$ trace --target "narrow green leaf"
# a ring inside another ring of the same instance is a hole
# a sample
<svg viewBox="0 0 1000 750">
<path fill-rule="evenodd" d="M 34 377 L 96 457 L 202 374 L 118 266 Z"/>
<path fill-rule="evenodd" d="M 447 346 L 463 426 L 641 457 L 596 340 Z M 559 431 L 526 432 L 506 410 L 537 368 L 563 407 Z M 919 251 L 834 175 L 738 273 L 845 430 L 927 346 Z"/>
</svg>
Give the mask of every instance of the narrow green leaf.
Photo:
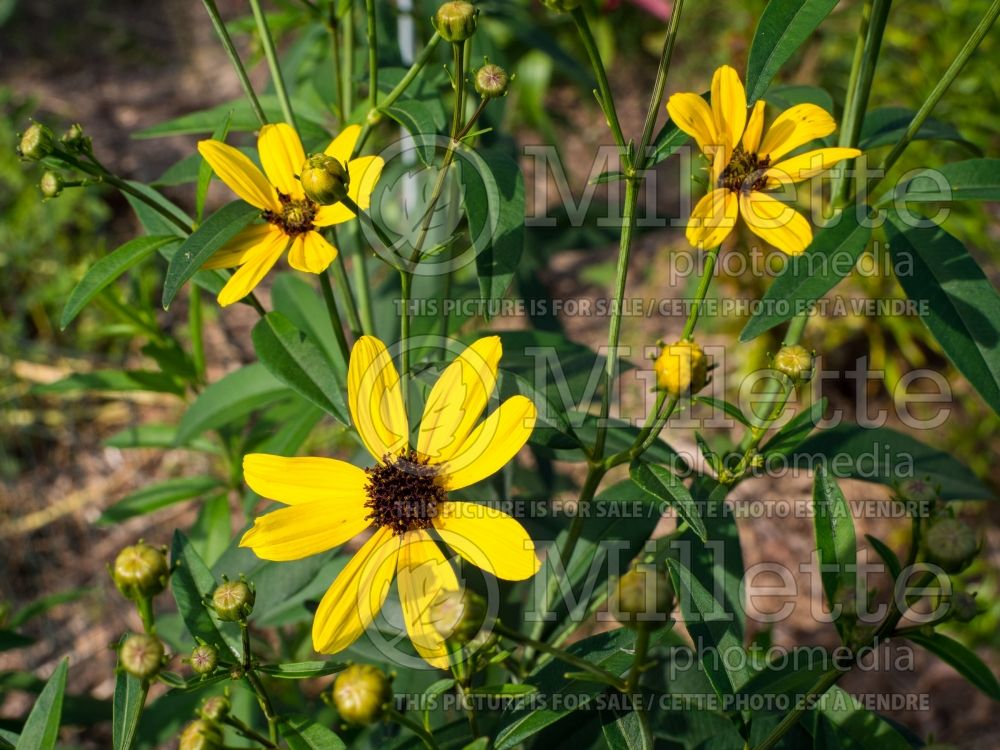
<svg viewBox="0 0 1000 750">
<path fill-rule="evenodd" d="M 106 392 L 155 392 L 182 395 L 185 389 L 173 378 L 161 372 L 133 370 L 129 371 L 117 370 L 108 370 L 82 373 L 75 373 L 53 383 L 36 385 L 31 388 L 33 393 L 46 394 L 60 394 L 81 391 Z"/>
<path fill-rule="evenodd" d="M 0 652 L 12 650 L 29 646 L 37 642 L 32 638 L 5 628 L 0 630 Z"/>
<path fill-rule="evenodd" d="M 68 670 L 68 659 L 63 659 L 58 666 L 37 699 L 25 723 L 16 746 L 16 750 L 54 750 L 58 737 Z"/>
<path fill-rule="evenodd" d="M 333 732 L 317 722 L 305 717 L 288 717 L 281 720 L 279 724 L 279 731 L 287 743 L 290 750 L 340 750 L 345 747 L 343 741 Z"/>
<path fill-rule="evenodd" d="M 520 696 L 533 694 L 538 692 L 538 688 L 532 685 L 521 683 L 517 684 L 511 683 L 488 685 L 471 688 L 467 692 L 472 695 L 489 696 Z"/>
<path fill-rule="evenodd" d="M 842 595 L 853 595 L 856 579 L 856 537 L 852 515 L 843 494 L 834 478 L 830 477 L 825 467 L 821 464 L 815 471 L 813 495 L 814 525 L 818 559 L 821 567 L 821 579 L 829 606 L 833 610 Z M 835 623 L 839 632 L 844 635 L 842 618 L 838 618 Z"/>
<path fill-rule="evenodd" d="M 347 665 L 343 663 L 323 661 L 300 662 L 258 666 L 258 670 L 271 676 L 279 679 L 298 680 L 324 676 L 336 673 L 345 669 Z"/>
<path fill-rule="evenodd" d="M 603 736 L 610 750 L 652 750 L 651 746 L 645 741 L 646 735 L 642 730 L 640 717 L 636 711 L 632 711 L 625 713 L 606 711 L 601 711 L 601 725 Z"/>
<path fill-rule="evenodd" d="M 190 232 L 182 227 L 191 227 L 190 217 L 179 207 L 164 196 L 158 191 L 142 183 L 134 181 L 128 181 L 129 185 L 148 199 L 162 208 L 165 213 L 174 217 L 177 221 L 172 221 L 168 219 L 159 211 L 128 193 L 122 193 L 135 212 L 146 233 L 150 235 L 174 235 L 181 238 L 186 238 Z"/>
<path fill-rule="evenodd" d="M 930 651 L 951 666 L 966 680 L 993 700 L 1000 701 L 1000 682 L 990 668 L 981 660 L 979 656 L 957 641 L 940 633 L 927 634 L 917 631 L 909 632 L 903 630 L 905 637 Z"/>
<path fill-rule="evenodd" d="M 127 427 L 102 441 L 105 446 L 121 449 L 155 448 L 166 449 L 185 447 L 201 452 L 218 453 L 220 449 L 216 443 L 206 438 L 195 438 L 182 446 L 178 445 L 176 437 L 178 428 L 176 424 L 147 423 Z"/>
<path fill-rule="evenodd" d="M 706 396 L 695 396 L 693 400 L 698 403 L 704 404 L 714 411 L 721 411 L 733 419 L 740 424 L 748 427 L 752 426 L 750 422 L 744 415 L 738 406 L 722 399 L 718 399 Z"/>
<path fill-rule="evenodd" d="M 89 268 L 73 289 L 64 307 L 60 321 L 60 328 L 64 330 L 89 302 L 116 279 L 127 271 L 152 255 L 162 246 L 179 241 L 176 235 L 160 236 L 155 235 L 141 237 L 131 240 L 97 261 Z"/>
<path fill-rule="evenodd" d="M 949 163 L 938 168 L 923 170 L 898 187 L 896 191 L 888 193 L 885 200 L 879 200 L 880 204 L 887 203 L 892 199 L 907 201 L 934 202 L 979 201 L 1000 201 L 1000 159 L 981 158 Z"/>
<path fill-rule="evenodd" d="M 175 530 L 171 548 L 171 562 L 174 567 L 170 588 L 180 614 L 192 636 L 198 637 L 238 660 L 242 649 L 238 632 L 234 634 L 229 630 L 224 633 L 216 619 L 204 604 L 206 597 L 210 597 L 217 584 L 216 579 L 195 550 L 186 536 L 180 530 Z"/>
<path fill-rule="evenodd" d="M 902 565 L 896 553 L 887 545 L 879 539 L 867 533 L 865 536 L 867 540 L 879 555 L 886 565 L 889 572 L 894 580 L 898 578 L 902 571 Z"/>
<path fill-rule="evenodd" d="M 904 134 L 914 119 L 916 111 L 901 107 L 885 107 L 870 109 L 865 116 L 859 141 L 859 148 L 864 151 L 895 144 Z M 974 144 L 966 140 L 954 126 L 929 117 L 921 127 L 913 140 L 944 140 L 959 143 L 975 153 L 979 154 L 979 148 Z"/>
<path fill-rule="evenodd" d="M 113 701 L 113 714 L 112 725 L 114 750 L 130 750 L 133 744 L 147 693 L 140 680 L 127 673 L 122 668 L 117 672 Z"/>
<path fill-rule="evenodd" d="M 260 216 L 260 209 L 238 200 L 228 204 L 213 214 L 189 236 L 171 258 L 164 282 L 162 305 L 167 309 L 184 283 L 191 279 L 212 256 L 216 252 L 256 218 Z"/>
<path fill-rule="evenodd" d="M 176 503 L 201 496 L 223 485 L 218 478 L 210 476 L 194 476 L 192 477 L 178 477 L 145 487 L 129 495 L 105 510 L 97 521 L 99 525 L 118 523 L 127 519 L 152 512 Z"/>
<path fill-rule="evenodd" d="M 630 477 L 640 487 L 658 499 L 674 508 L 682 519 L 687 522 L 701 540 L 707 540 L 707 531 L 703 522 L 697 505 L 684 483 L 674 474 L 664 467 L 637 460 L 630 465 Z"/>
<path fill-rule="evenodd" d="M 827 399 L 823 397 L 808 408 L 799 412 L 761 447 L 761 453 L 766 456 L 786 456 L 794 450 L 811 434 L 822 419 L 828 403 Z"/>
</svg>

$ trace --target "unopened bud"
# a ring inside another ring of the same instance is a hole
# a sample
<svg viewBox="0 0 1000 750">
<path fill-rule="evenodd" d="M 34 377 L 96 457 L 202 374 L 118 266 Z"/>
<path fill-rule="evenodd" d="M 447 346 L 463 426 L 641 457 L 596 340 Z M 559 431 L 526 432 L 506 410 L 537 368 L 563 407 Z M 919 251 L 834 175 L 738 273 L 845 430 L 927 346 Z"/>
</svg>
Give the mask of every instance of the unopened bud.
<svg viewBox="0 0 1000 750">
<path fill-rule="evenodd" d="M 333 702 L 341 718 L 347 723 L 362 726 L 371 724 L 381 718 L 387 705 L 392 698 L 391 684 L 389 679 L 382 670 L 372 665 L 358 664 L 350 664 L 335 680 L 332 691 Z"/>
<path fill-rule="evenodd" d="M 576 8 L 581 4 L 581 0 L 542 0 L 542 3 L 548 8 L 556 12 L 569 12 Z"/>
<path fill-rule="evenodd" d="M 117 588 L 126 598 L 136 601 L 154 596 L 166 588 L 169 576 L 169 566 L 164 552 L 140 541 L 139 543 L 123 548 L 116 557 L 112 571 L 112 576 Z"/>
<path fill-rule="evenodd" d="M 951 612 L 955 619 L 960 622 L 969 622 L 979 615 L 980 611 L 976 601 L 975 595 L 964 592 L 958 592 L 953 595 L 951 605 Z"/>
<path fill-rule="evenodd" d="M 669 616 L 674 606 L 674 589 L 667 572 L 661 567 L 650 565 L 640 565 L 632 568 L 618 579 L 618 583 L 610 604 L 611 612 L 622 624 L 632 627 L 643 627 L 654 629 L 661 627 L 669 621 Z"/>
<path fill-rule="evenodd" d="M 223 721 L 228 715 L 231 709 L 231 703 L 227 695 L 217 695 L 206 699 L 202 704 L 198 713 L 205 720 L 214 722 L 219 721 Z"/>
<path fill-rule="evenodd" d="M 119 649 L 119 658 L 122 668 L 127 672 L 135 677 L 147 682 L 153 679 L 161 670 L 165 661 L 165 651 L 162 642 L 156 637 L 143 633 L 129 633 Z"/>
<path fill-rule="evenodd" d="M 695 342 L 683 340 L 663 347 L 654 364 L 658 387 L 676 397 L 695 393 L 701 390 L 707 384 L 707 360 L 703 351 Z"/>
<path fill-rule="evenodd" d="M 927 505 L 932 503 L 939 497 L 937 489 L 933 486 L 929 480 L 923 479 L 910 479 L 899 484 L 897 491 L 900 499 L 921 505 Z"/>
<path fill-rule="evenodd" d="M 194 672 L 200 675 L 208 675 L 213 673 L 216 669 L 218 665 L 218 650 L 213 646 L 209 644 L 200 644 L 193 649 L 189 659 L 190 664 Z"/>
<path fill-rule="evenodd" d="M 81 153 L 91 151 L 92 147 L 91 139 L 86 136 L 80 124 L 72 124 L 64 133 L 60 138 L 60 142 L 70 151 Z"/>
<path fill-rule="evenodd" d="M 41 123 L 33 122 L 21 136 L 18 151 L 21 157 L 28 160 L 38 161 L 50 155 L 53 151 L 55 143 L 55 138 L 51 129 Z"/>
<path fill-rule="evenodd" d="M 308 158 L 301 171 L 300 180 L 307 197 L 311 200 L 321 205 L 331 205 L 343 200 L 347 196 L 350 179 L 348 170 L 340 161 L 325 154 L 315 154 Z"/>
<path fill-rule="evenodd" d="M 957 573 L 967 567 L 979 550 L 979 544 L 975 532 L 966 524 L 958 519 L 945 517 L 934 522 L 927 531 L 924 540 L 927 559 L 949 573 Z"/>
<path fill-rule="evenodd" d="M 59 174 L 53 171 L 46 171 L 43 174 L 39 183 L 39 188 L 42 193 L 44 198 L 49 199 L 57 197 L 62 191 L 64 184 L 62 179 Z"/>
<path fill-rule="evenodd" d="M 463 646 L 473 640 L 481 630 L 487 613 L 486 601 L 472 590 L 464 590 L 441 591 L 431 604 L 429 613 L 430 621 L 441 636 Z"/>
<path fill-rule="evenodd" d="M 220 750 L 223 746 L 223 734 L 220 727 L 214 722 L 203 719 L 198 719 L 188 724 L 181 733 L 179 746 L 178 750 Z"/>
<path fill-rule="evenodd" d="M 509 76 L 503 68 L 494 64 L 486 64 L 477 71 L 474 80 L 475 91 L 484 99 L 491 99 L 505 96 L 508 92 Z"/>
<path fill-rule="evenodd" d="M 255 600 L 255 593 L 252 587 L 246 582 L 242 580 L 235 581 L 225 581 L 213 592 L 212 605 L 220 620 L 234 622 L 246 619 L 252 612 Z"/>
<path fill-rule="evenodd" d="M 813 354 L 801 345 L 783 346 L 775 356 L 773 362 L 774 368 L 788 377 L 796 384 L 806 383 L 813 377 L 814 363 Z"/>
<path fill-rule="evenodd" d="M 438 8 L 433 20 L 436 29 L 442 38 L 449 42 L 463 42 L 473 36 L 477 29 L 477 19 L 479 11 L 471 3 L 462 1 L 446 2 Z"/>
</svg>

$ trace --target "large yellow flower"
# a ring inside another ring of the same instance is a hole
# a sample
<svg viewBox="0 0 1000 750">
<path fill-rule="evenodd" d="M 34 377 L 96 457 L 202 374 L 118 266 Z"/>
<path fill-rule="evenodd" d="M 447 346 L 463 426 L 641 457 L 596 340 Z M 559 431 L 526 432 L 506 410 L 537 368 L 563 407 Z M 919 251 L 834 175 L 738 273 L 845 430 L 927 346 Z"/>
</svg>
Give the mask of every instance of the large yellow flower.
<svg viewBox="0 0 1000 750">
<path fill-rule="evenodd" d="M 316 651 L 335 654 L 353 643 L 373 620 L 385 599 L 395 572 L 398 576 L 399 592 L 408 634 L 418 653 L 434 666 L 448 666 L 447 652 L 428 607 L 442 592 L 459 590 L 456 574 L 429 532 L 433 531 L 460 556 L 499 578 L 521 581 L 537 573 L 540 563 L 529 535 L 518 521 L 495 508 L 448 498 L 448 493 L 473 484 L 495 473 L 514 457 L 530 436 L 536 419 L 535 405 L 523 395 L 510 396 L 483 421 L 479 420 L 495 387 L 502 348 L 498 336 L 479 339 L 446 368 L 428 395 L 413 450 L 409 446 L 410 431 L 399 377 L 384 343 L 365 335 L 353 347 L 348 370 L 349 405 L 354 425 L 377 465 L 365 470 L 331 458 L 293 458 L 252 453 L 244 458 L 245 481 L 256 493 L 289 506 L 257 518 L 240 542 L 265 560 L 296 560 L 337 547 L 369 528 L 374 531 L 333 583 L 318 607 L 311 632 Z"/>
<path fill-rule="evenodd" d="M 763 191 L 804 181 L 829 169 L 839 161 L 857 157 L 862 152 L 852 148 L 819 148 L 782 160 L 787 154 L 817 138 L 822 138 L 834 132 L 836 124 L 831 115 L 817 105 L 807 103 L 796 105 L 782 112 L 764 134 L 764 100 L 757 101 L 749 114 L 744 86 L 734 68 L 722 65 L 714 74 L 711 89 L 711 106 L 696 93 L 681 93 L 670 96 L 666 106 L 671 118 L 681 130 L 693 137 L 710 164 L 712 187 L 693 209 L 686 233 L 689 243 L 703 249 L 717 247 L 730 233 L 741 215 L 750 229 L 762 239 L 789 254 L 802 253 L 812 243 L 812 229 L 807 219 L 790 207 Z"/>
<path fill-rule="evenodd" d="M 289 264 L 297 270 L 317 274 L 323 272 L 336 257 L 337 251 L 317 230 L 350 220 L 356 215 L 342 203 L 322 206 L 307 198 L 298 177 L 307 158 L 300 139 L 291 125 L 280 123 L 262 126 L 257 146 L 264 173 L 241 151 L 215 139 L 199 141 L 198 150 L 222 181 L 243 200 L 261 210 L 264 223 L 252 225 L 238 234 L 205 264 L 205 268 L 239 267 L 218 295 L 218 304 L 225 306 L 240 300 L 253 290 L 287 249 Z M 347 166 L 349 178 L 348 195 L 364 211 L 370 206 L 371 195 L 383 168 L 383 160 L 375 155 L 350 159 L 361 129 L 355 125 L 347 128 L 330 143 L 324 153 Z"/>
</svg>

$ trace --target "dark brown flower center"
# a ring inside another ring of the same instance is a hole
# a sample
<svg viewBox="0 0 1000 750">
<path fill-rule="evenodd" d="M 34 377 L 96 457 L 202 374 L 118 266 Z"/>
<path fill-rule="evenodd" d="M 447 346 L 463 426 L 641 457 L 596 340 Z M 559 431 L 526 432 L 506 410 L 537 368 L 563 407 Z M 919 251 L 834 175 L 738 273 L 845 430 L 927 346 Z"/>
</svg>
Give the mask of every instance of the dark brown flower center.
<svg viewBox="0 0 1000 750">
<path fill-rule="evenodd" d="M 747 152 L 742 145 L 738 145 L 735 150 L 729 163 L 719 178 L 719 186 L 735 192 L 746 192 L 762 190 L 766 185 L 765 172 L 770 165 L 770 156 L 760 157 L 757 153 Z"/>
<path fill-rule="evenodd" d="M 396 534 L 400 535 L 412 530 L 429 528 L 437 514 L 437 506 L 446 499 L 446 490 L 440 479 L 438 467 L 430 465 L 412 450 L 401 456 L 385 456 L 382 463 L 365 470 L 368 478 L 365 487 L 368 498 L 365 504 L 371 510 L 366 518 L 379 527 L 388 527 Z"/>
<path fill-rule="evenodd" d="M 281 207 L 281 211 L 272 211 L 268 210 L 263 212 L 263 218 L 268 222 L 277 226 L 286 234 L 290 236 L 295 236 L 313 231 L 315 227 L 313 223 L 318 209 L 317 204 L 307 198 L 297 200 L 279 191 L 278 196 Z"/>
</svg>

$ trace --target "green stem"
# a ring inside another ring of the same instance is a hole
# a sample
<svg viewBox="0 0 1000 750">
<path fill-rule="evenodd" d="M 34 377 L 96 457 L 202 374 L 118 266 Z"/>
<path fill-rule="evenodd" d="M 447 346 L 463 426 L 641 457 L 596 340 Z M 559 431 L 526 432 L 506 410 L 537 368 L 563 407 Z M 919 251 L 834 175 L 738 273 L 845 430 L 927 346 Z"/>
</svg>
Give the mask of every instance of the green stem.
<svg viewBox="0 0 1000 750">
<path fill-rule="evenodd" d="M 362 335 L 363 329 L 358 310 L 356 298 L 348 280 L 343 252 L 338 252 L 336 260 L 332 266 L 335 281 L 340 294 L 346 303 L 348 322 L 352 335 L 356 339 Z"/>
<path fill-rule="evenodd" d="M 409 729 L 422 741 L 427 750 L 439 750 L 432 734 L 419 723 L 412 720 L 407 717 L 394 708 L 390 706 L 387 712 L 388 718 Z"/>
<path fill-rule="evenodd" d="M 233 42 L 215 4 L 214 0 L 202 0 L 214 29 L 222 44 L 236 72 L 242 87 L 260 124 L 266 124 L 268 120 L 253 89 L 252 85 Z"/>
<path fill-rule="evenodd" d="M 400 319 L 401 370 L 404 380 L 408 377 L 410 369 L 410 354 L 408 342 L 410 335 L 410 324 L 411 320 L 410 307 L 412 288 L 412 275 L 407 269 L 400 269 L 401 291 L 401 301 L 402 307 Z M 404 395 L 407 390 L 404 386 Z"/>
<path fill-rule="evenodd" d="M 269 739 L 260 734 L 237 717 L 233 715 L 229 714 L 223 719 L 224 723 L 229 725 L 245 738 L 261 744 L 266 748 L 275 748 L 279 747 Z"/>
<path fill-rule="evenodd" d="M 201 291 L 196 285 L 192 284 L 189 293 L 189 316 L 188 323 L 191 342 L 191 356 L 196 378 L 199 383 L 204 383 L 206 366 L 203 330 L 203 307 Z"/>
<path fill-rule="evenodd" d="M 370 110 L 376 109 L 378 93 L 378 56 L 377 23 L 374 0 L 365 0 L 368 50 L 369 70 L 368 93 L 368 101 Z"/>
<path fill-rule="evenodd" d="M 350 348 L 346 339 L 331 281 L 329 270 L 319 274 L 321 286 L 331 325 L 345 364 L 350 361 Z"/>
<path fill-rule="evenodd" d="M 341 69 L 344 92 L 344 117 L 350 119 L 354 104 L 354 25 L 353 2 L 350 2 L 345 16 L 346 22 L 344 27 L 343 44 L 341 51 Z"/>
<path fill-rule="evenodd" d="M 153 610 L 151 597 L 142 597 L 136 601 L 137 607 L 145 632 L 151 634 L 155 634 L 156 630 L 155 623 L 155 615 Z"/>
<path fill-rule="evenodd" d="M 666 36 L 662 50 L 654 86 L 638 148 L 635 155 L 636 167 L 641 168 L 647 161 L 646 151 L 653 137 L 653 132 L 660 110 L 683 7 L 683 0 L 675 0 L 673 6 Z"/>
<path fill-rule="evenodd" d="M 627 687 L 626 683 L 618 676 L 590 662 L 564 650 L 527 636 L 498 622 L 494 626 L 494 631 L 501 636 L 544 653 L 548 654 L 582 671 L 600 677 L 602 681 L 612 685 L 621 691 L 625 691 Z"/>
<path fill-rule="evenodd" d="M 249 0 L 275 89 L 282 111 L 285 122 L 297 129 L 296 123 L 287 91 L 285 85 L 274 43 L 267 22 L 266 17 L 261 8 L 260 0 Z"/>
<path fill-rule="evenodd" d="M 336 86 L 336 97 L 341 125 L 345 124 L 349 117 L 346 107 L 345 86 L 342 71 L 342 66 L 340 54 L 340 44 L 339 21 L 335 13 L 336 3 L 331 1 L 329 9 L 329 16 L 326 23 L 330 36 L 331 57 L 333 64 L 333 74 Z"/>
<path fill-rule="evenodd" d="M 714 270 L 721 247 L 717 247 L 707 252 L 704 269 L 698 285 L 693 303 L 681 335 L 681 340 L 690 340 L 696 326 L 700 313 L 700 309 L 705 299 L 714 274 Z"/>
<path fill-rule="evenodd" d="M 599 51 L 583 7 L 579 6 L 572 10 L 572 16 L 597 80 L 598 89 L 597 94 L 606 118 L 622 157 L 626 170 L 631 167 L 630 156 L 617 113 L 607 76 Z"/>
</svg>

